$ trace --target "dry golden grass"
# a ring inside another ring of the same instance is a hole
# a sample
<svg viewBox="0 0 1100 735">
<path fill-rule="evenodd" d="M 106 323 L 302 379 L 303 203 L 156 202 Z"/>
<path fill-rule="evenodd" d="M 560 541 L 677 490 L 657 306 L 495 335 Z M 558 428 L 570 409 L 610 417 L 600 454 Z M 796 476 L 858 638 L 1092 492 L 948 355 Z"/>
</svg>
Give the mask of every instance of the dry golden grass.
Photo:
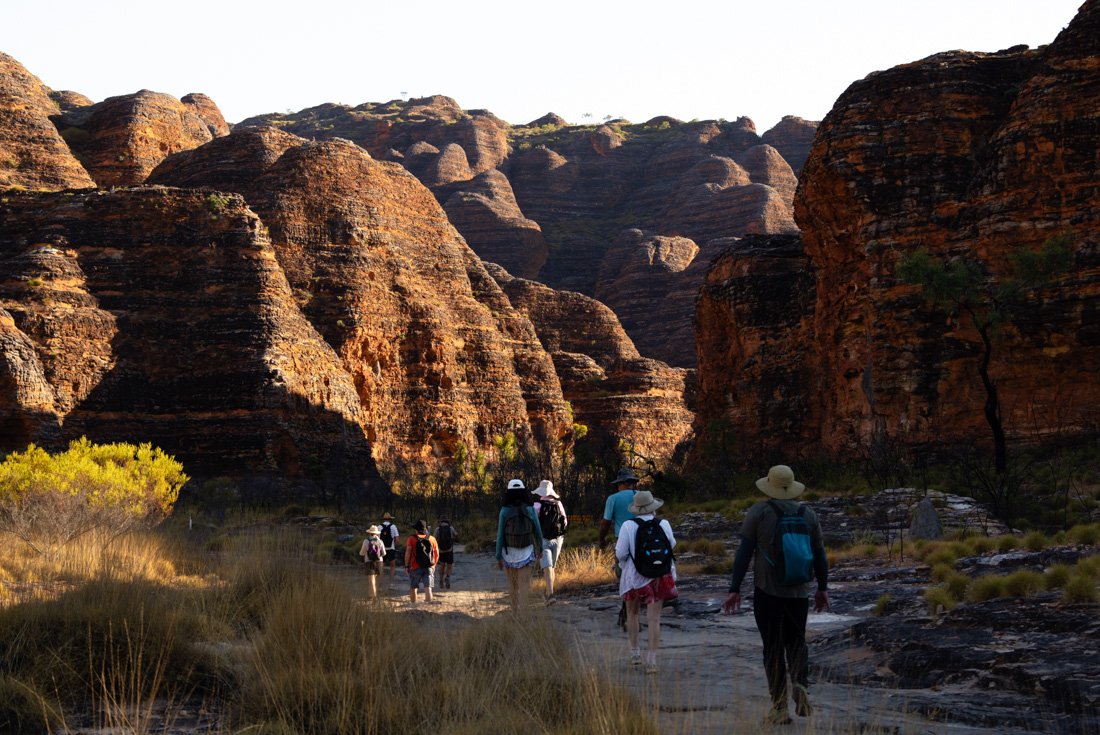
<svg viewBox="0 0 1100 735">
<path fill-rule="evenodd" d="M 563 592 L 568 591 L 575 591 L 602 584 L 614 583 L 617 578 L 614 571 L 614 554 L 610 549 L 601 551 L 595 546 L 585 546 L 581 547 L 567 547 L 562 553 L 555 567 L 555 590 Z"/>
</svg>

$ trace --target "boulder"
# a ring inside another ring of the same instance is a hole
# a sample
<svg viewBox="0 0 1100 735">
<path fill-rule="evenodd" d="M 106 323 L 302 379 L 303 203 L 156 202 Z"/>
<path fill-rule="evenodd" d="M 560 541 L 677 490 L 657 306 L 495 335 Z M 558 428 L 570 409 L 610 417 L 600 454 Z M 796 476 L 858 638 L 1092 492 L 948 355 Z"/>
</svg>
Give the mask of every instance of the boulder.
<svg viewBox="0 0 1100 735">
<path fill-rule="evenodd" d="M 930 499 L 924 499 L 914 506 L 908 535 L 911 540 L 935 541 L 943 537 L 943 529 L 936 508 Z"/>
</svg>

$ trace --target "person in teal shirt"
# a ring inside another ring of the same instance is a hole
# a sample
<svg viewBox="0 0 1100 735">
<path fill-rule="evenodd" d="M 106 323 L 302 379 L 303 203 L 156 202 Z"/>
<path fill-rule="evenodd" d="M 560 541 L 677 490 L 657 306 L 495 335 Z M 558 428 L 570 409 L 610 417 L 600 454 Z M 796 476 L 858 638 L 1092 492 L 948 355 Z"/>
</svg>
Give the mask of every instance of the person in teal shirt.
<svg viewBox="0 0 1100 735">
<path fill-rule="evenodd" d="M 614 527 L 614 535 L 618 538 L 623 522 L 635 518 L 634 514 L 630 512 L 629 507 L 633 502 L 637 484 L 639 480 L 634 474 L 631 468 L 625 467 L 620 470 L 613 484 L 617 487 L 617 492 L 609 496 L 605 504 L 604 516 L 599 529 L 599 546 L 601 550 L 606 548 L 608 532 Z"/>
</svg>

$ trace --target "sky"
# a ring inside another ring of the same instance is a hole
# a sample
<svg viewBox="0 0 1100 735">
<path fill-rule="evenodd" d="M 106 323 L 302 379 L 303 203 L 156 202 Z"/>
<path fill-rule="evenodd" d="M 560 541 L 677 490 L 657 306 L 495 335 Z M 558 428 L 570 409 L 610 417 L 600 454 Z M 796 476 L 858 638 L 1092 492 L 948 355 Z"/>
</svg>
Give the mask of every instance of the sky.
<svg viewBox="0 0 1100 735">
<path fill-rule="evenodd" d="M 612 116 L 639 123 L 661 114 L 685 120 L 750 117 L 762 134 L 787 114 L 820 121 L 847 86 L 870 73 L 948 50 L 995 51 L 1023 43 L 1033 47 L 1051 42 L 1074 16 L 1082 0 L 776 0 L 769 2 L 733 0 L 599 2 L 585 1 L 420 0 L 413 2 L 314 0 L 222 0 L 205 3 L 169 3 L 158 0 L 0 0 L 0 48 L 55 90 L 76 90 L 96 101 L 146 88 L 180 97 L 195 91 L 209 95 L 232 124 L 259 113 L 295 111 L 329 101 L 351 105 L 443 93 L 467 109 L 486 108 L 509 123 L 522 124 L 554 111 L 572 124 Z"/>
</svg>

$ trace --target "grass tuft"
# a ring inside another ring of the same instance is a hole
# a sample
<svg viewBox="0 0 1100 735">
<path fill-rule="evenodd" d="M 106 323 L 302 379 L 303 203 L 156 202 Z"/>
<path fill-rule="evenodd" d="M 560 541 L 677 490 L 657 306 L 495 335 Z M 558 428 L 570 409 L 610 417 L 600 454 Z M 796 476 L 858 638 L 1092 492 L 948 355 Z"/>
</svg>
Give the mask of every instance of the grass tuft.
<svg viewBox="0 0 1100 735">
<path fill-rule="evenodd" d="M 1032 570 L 1019 570 L 1005 577 L 1005 588 L 1008 595 L 1015 597 L 1027 597 L 1033 595 L 1043 588 L 1043 574 Z"/>
<path fill-rule="evenodd" d="M 1063 601 L 1067 604 L 1088 604 L 1100 601 L 1100 594 L 1097 590 L 1097 584 L 1095 580 L 1085 575 L 1076 574 L 1063 586 Z"/>
<path fill-rule="evenodd" d="M 1008 593 L 1005 578 L 995 574 L 988 574 L 971 581 L 967 591 L 966 599 L 974 603 L 983 602 L 1006 596 Z"/>
<path fill-rule="evenodd" d="M 1043 573 L 1043 587 L 1047 590 L 1062 588 L 1071 577 L 1072 572 L 1069 566 L 1064 564 L 1054 564 Z"/>
</svg>

